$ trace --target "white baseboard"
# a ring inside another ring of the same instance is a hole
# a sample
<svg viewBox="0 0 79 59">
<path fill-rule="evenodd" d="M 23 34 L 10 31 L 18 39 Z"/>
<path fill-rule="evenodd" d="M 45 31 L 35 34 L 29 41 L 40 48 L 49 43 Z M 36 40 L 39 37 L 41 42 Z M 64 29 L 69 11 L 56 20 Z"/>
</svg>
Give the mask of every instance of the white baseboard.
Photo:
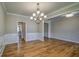
<svg viewBox="0 0 79 59">
<path fill-rule="evenodd" d="M 74 38 L 74 40 L 62 38 L 53 37 L 51 38 L 55 38 L 61 40 L 72 42 L 77 43 L 79 43 L 77 40 L 76 42 Z"/>
</svg>

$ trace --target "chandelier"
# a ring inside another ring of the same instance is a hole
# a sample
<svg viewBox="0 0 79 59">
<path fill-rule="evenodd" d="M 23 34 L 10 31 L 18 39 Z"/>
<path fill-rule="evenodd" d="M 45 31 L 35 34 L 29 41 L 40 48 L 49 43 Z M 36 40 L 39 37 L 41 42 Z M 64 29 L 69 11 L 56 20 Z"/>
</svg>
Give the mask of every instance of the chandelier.
<svg viewBox="0 0 79 59">
<path fill-rule="evenodd" d="M 36 12 L 32 14 L 33 15 L 29 18 L 32 20 L 33 20 L 38 24 L 43 20 L 47 18 L 47 16 L 43 13 L 41 12 L 39 6 L 40 8 L 39 3 L 37 3 L 37 7 Z"/>
</svg>

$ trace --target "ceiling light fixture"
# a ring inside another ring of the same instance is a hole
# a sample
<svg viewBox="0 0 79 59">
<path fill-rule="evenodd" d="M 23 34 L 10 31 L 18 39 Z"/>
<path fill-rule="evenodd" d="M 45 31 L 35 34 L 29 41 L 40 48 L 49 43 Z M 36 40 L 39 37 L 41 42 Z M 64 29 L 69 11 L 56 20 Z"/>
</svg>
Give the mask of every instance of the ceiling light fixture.
<svg viewBox="0 0 79 59">
<path fill-rule="evenodd" d="M 47 18 L 46 14 L 45 16 L 43 12 L 42 14 L 40 10 L 39 6 L 40 8 L 39 3 L 37 3 L 37 9 L 35 13 L 34 12 L 30 18 L 31 19 L 35 21 L 35 22 L 39 24 L 40 22 L 46 18 Z"/>
<path fill-rule="evenodd" d="M 72 13 L 68 14 L 66 14 L 66 17 L 71 17 L 75 15 Z"/>
</svg>

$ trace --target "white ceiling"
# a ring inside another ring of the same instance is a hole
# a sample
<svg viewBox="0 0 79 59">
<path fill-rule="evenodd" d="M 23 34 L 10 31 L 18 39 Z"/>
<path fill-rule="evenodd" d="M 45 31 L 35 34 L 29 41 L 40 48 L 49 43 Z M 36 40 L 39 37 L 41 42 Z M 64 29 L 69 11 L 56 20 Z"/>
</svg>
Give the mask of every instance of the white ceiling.
<svg viewBox="0 0 79 59">
<path fill-rule="evenodd" d="M 6 2 L 4 3 L 6 8 L 7 12 L 12 13 L 19 14 L 27 16 L 31 16 L 34 11 L 35 13 L 36 9 L 36 2 Z M 54 12 L 62 8 L 70 5 L 75 3 L 77 2 L 40 2 L 40 8 L 41 12 L 44 12 L 46 14 L 50 14 L 48 13 Z"/>
</svg>

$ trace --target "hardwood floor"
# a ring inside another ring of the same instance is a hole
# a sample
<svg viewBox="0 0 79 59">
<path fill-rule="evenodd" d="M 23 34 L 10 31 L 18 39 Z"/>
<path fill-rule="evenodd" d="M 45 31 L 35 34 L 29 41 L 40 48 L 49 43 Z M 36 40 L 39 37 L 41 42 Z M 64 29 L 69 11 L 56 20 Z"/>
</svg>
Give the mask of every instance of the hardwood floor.
<svg viewBox="0 0 79 59">
<path fill-rule="evenodd" d="M 55 39 L 51 39 L 43 41 L 39 41 L 25 42 L 26 43 L 23 42 L 21 43 L 19 48 L 18 50 L 17 44 L 11 44 L 6 46 L 5 51 L 4 51 L 2 56 L 4 57 L 8 56 L 6 57 L 72 57 L 76 56 L 79 57 L 79 44 L 68 42 Z"/>
</svg>

